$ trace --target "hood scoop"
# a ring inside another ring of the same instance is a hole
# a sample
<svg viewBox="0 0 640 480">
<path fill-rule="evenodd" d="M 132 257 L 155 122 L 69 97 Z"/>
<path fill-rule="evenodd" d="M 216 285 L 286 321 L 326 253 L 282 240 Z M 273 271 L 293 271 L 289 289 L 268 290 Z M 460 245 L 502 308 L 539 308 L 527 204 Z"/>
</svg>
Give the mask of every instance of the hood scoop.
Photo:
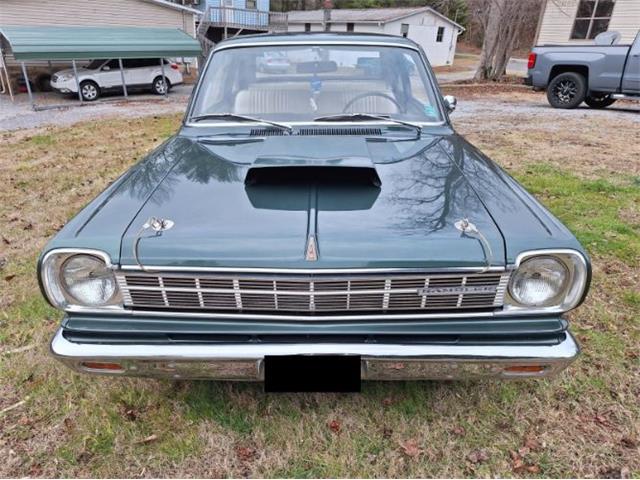
<svg viewBox="0 0 640 480">
<path fill-rule="evenodd" d="M 310 137 L 288 137 L 267 137 L 246 173 L 245 184 L 249 185 L 266 184 L 283 184 L 296 185 L 314 183 L 372 185 L 378 187 L 382 184 L 369 152 L 366 142 L 362 137 L 347 137 L 335 142 L 320 142 Z"/>
<path fill-rule="evenodd" d="M 245 179 L 245 185 L 274 184 L 285 184 L 289 185 L 314 183 L 333 184 L 373 185 L 380 188 L 381 181 L 372 160 L 367 157 L 357 157 L 321 158 L 286 156 L 263 157 L 257 158 L 248 170 Z"/>
</svg>

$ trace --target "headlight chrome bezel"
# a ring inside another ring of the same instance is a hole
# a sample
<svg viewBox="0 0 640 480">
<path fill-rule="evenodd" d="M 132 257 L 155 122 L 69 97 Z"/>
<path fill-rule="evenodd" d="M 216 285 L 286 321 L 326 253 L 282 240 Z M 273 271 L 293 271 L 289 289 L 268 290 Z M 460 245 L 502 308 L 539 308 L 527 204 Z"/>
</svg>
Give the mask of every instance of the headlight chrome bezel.
<svg viewBox="0 0 640 480">
<path fill-rule="evenodd" d="M 62 277 L 62 267 L 67 260 L 77 255 L 86 255 L 98 258 L 103 261 L 107 269 L 114 271 L 114 282 L 115 280 L 115 271 L 109 255 L 104 252 L 99 250 L 75 248 L 63 248 L 50 251 L 43 257 L 39 271 L 41 284 L 46 297 L 54 307 L 67 311 L 94 309 L 105 310 L 115 310 L 120 311 L 124 308 L 120 290 L 116 280 L 116 289 L 114 293 L 107 303 L 98 306 L 82 304 L 67 291 L 64 286 L 64 281 Z"/>
<path fill-rule="evenodd" d="M 585 291 L 588 285 L 590 275 L 588 262 L 585 256 L 579 251 L 570 249 L 555 249 L 553 250 L 539 250 L 522 252 L 517 258 L 505 293 L 504 310 L 510 313 L 530 313 L 534 312 L 549 313 L 559 313 L 568 311 L 578 306 L 584 297 Z M 512 284 L 519 267 L 526 261 L 537 257 L 542 258 L 552 258 L 562 263 L 569 272 L 564 294 L 558 295 L 559 302 L 545 306 L 534 306 L 519 303 L 511 293 Z"/>
</svg>

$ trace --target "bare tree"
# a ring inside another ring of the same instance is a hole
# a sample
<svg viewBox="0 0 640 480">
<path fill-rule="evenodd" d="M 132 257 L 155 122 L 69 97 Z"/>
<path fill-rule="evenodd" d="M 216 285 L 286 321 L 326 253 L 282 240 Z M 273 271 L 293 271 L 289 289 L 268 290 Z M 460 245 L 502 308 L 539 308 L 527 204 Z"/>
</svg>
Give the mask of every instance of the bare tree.
<svg viewBox="0 0 640 480">
<path fill-rule="evenodd" d="M 473 5 L 472 11 L 481 25 L 484 32 L 484 36 L 479 65 L 475 75 L 475 80 L 496 80 L 505 74 L 507 65 L 515 49 L 519 47 L 524 32 L 531 29 L 531 24 L 537 22 L 542 4 L 541 0 L 470 0 Z"/>
</svg>

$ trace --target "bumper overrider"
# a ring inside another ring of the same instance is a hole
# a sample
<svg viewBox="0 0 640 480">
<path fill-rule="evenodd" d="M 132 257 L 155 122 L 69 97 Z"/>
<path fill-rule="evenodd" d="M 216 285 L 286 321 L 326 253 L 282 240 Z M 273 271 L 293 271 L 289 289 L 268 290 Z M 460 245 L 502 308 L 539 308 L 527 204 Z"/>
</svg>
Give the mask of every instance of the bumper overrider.
<svg viewBox="0 0 640 480">
<path fill-rule="evenodd" d="M 417 380 L 421 379 L 448 380 L 458 379 L 546 377 L 561 371 L 579 355 L 579 346 L 568 331 L 561 342 L 551 345 L 439 345 L 344 343 L 317 343 L 197 344 L 148 344 L 126 345 L 77 343 L 67 340 L 60 328 L 51 342 L 52 355 L 72 369 L 85 373 L 122 376 L 140 376 L 161 378 L 264 381 L 264 360 L 266 356 L 297 355 L 336 355 L 359 356 L 361 360 L 361 380 Z"/>
</svg>

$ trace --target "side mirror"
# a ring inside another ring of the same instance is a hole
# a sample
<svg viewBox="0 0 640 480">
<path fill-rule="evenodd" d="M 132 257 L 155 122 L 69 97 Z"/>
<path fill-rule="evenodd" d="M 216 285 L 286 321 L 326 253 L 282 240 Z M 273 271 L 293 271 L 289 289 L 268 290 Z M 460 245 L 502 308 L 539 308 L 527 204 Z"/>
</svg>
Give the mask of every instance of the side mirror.
<svg viewBox="0 0 640 480">
<path fill-rule="evenodd" d="M 448 114 L 449 113 L 453 112 L 456 108 L 457 104 L 457 98 L 451 95 L 447 95 L 443 98 L 446 109 L 447 109 Z"/>
<path fill-rule="evenodd" d="M 100 69 L 103 71 L 110 71 L 110 67 L 108 66 L 104 66 Z"/>
</svg>

